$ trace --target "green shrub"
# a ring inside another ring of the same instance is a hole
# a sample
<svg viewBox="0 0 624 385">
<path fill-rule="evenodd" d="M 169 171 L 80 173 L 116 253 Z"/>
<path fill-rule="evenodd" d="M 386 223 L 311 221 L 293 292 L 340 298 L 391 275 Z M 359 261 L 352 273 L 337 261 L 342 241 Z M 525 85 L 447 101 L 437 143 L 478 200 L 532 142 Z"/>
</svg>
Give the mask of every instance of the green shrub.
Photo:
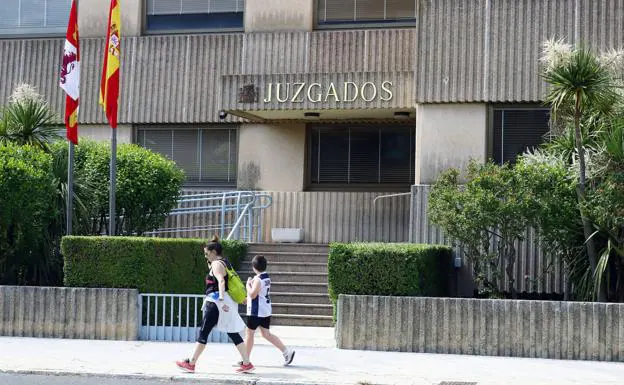
<svg viewBox="0 0 624 385">
<path fill-rule="evenodd" d="M 367 243 L 343 244 L 334 242 L 330 245 L 329 264 L 329 296 L 335 304 L 340 294 L 399 296 L 446 296 L 448 292 L 448 281 L 451 265 L 451 248 L 446 246 L 407 244 Z"/>
<path fill-rule="evenodd" d="M 140 235 L 161 226 L 169 213 L 176 206 L 184 180 L 184 173 L 174 162 L 159 154 L 133 144 L 121 144 L 118 149 L 117 159 L 116 224 L 116 234 L 131 235 Z M 93 198 L 87 205 L 94 222 L 90 224 L 90 234 L 98 235 L 107 229 L 105 217 L 109 214 L 110 156 L 110 144 L 81 139 L 80 145 L 76 146 L 75 161 L 75 178 L 86 186 L 92 192 Z M 52 147 L 57 157 L 66 156 L 67 146 L 59 143 Z"/>
<path fill-rule="evenodd" d="M 41 150 L 29 145 L 20 146 L 15 144 L 0 144 L 0 284 L 37 285 L 53 283 L 60 270 L 57 262 L 49 252 L 50 245 L 46 235 L 49 224 L 58 214 L 54 208 L 55 181 L 52 171 L 52 157 Z"/>
<path fill-rule="evenodd" d="M 63 237 L 61 248 L 65 261 L 65 286 L 78 287 L 138 288 L 141 293 L 168 293 L 183 294 L 202 293 L 204 288 L 204 277 L 208 270 L 203 253 L 203 247 L 206 241 L 198 239 L 177 239 L 122 237 L 72 237 Z M 239 241 L 223 241 L 224 254 L 237 269 L 247 250 L 247 245 Z"/>
</svg>

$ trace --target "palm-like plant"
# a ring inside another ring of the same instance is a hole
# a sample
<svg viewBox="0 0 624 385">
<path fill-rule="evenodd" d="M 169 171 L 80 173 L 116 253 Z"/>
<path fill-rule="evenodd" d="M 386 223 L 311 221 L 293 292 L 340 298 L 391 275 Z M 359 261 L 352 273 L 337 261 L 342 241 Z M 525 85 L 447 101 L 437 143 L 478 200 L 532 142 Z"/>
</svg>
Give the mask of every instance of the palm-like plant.
<svg viewBox="0 0 624 385">
<path fill-rule="evenodd" d="M 545 44 L 543 61 L 544 65 L 541 75 L 550 87 L 545 100 L 551 107 L 554 120 L 567 120 L 573 122 L 579 175 L 578 198 L 586 243 L 587 252 L 592 275 L 596 272 L 598 261 L 598 255 L 593 237 L 593 225 L 587 217 L 584 203 L 586 199 L 587 173 L 583 131 L 581 125 L 584 119 L 589 122 L 595 121 L 591 117 L 602 116 L 609 116 L 615 112 L 615 107 L 620 97 L 617 91 L 617 85 L 609 64 L 602 60 L 590 50 L 582 47 L 573 49 L 560 41 L 555 42 L 550 41 Z M 601 287 L 598 293 L 598 301 L 604 301 L 607 297 Z M 589 133 L 593 127 L 587 127 Z"/>
<path fill-rule="evenodd" d="M 0 141 L 6 141 L 15 143 L 21 145 L 29 144 L 48 151 L 50 143 L 61 138 L 59 127 L 59 119 L 46 102 L 37 92 L 34 87 L 26 84 L 22 84 L 16 88 L 11 97 L 9 102 L 1 112 L 0 123 Z"/>
</svg>

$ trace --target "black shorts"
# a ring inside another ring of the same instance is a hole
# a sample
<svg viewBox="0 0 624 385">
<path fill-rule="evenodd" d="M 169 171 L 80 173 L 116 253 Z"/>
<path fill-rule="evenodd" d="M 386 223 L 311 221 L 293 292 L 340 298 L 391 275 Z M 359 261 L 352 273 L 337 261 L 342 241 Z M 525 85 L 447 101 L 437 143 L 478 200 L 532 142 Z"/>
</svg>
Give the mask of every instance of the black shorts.
<svg viewBox="0 0 624 385">
<path fill-rule="evenodd" d="M 252 330 L 256 330 L 259 326 L 265 329 L 270 329 L 271 316 L 267 317 L 248 316 L 247 319 L 247 327 Z"/>
</svg>

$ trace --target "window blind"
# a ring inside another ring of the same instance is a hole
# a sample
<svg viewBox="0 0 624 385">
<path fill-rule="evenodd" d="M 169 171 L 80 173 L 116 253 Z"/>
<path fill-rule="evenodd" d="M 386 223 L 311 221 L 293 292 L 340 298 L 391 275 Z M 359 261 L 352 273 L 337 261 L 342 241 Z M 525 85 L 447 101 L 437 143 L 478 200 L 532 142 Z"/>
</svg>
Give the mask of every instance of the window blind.
<svg viewBox="0 0 624 385">
<path fill-rule="evenodd" d="M 514 164 L 518 156 L 530 149 L 537 147 L 544 142 L 544 137 L 549 131 L 549 123 L 550 115 L 548 109 L 516 109 L 511 108 L 507 109 L 498 109 L 494 110 L 493 134 L 493 158 L 496 163 L 501 164 L 508 162 Z"/>
<path fill-rule="evenodd" d="M 147 0 L 147 15 L 172 15 L 195 14 L 224 13 L 230 13 L 244 12 L 244 0 Z"/>
<path fill-rule="evenodd" d="M 415 2 L 412 0 L 317 0 L 317 19 L 319 24 L 356 24 L 376 22 L 389 23 L 404 21 L 415 21 Z"/>
<path fill-rule="evenodd" d="M 60 34 L 64 33 L 66 28 L 71 4 L 71 0 L 3 0 L 0 21 L 0 35 Z"/>
<path fill-rule="evenodd" d="M 159 127 L 149 128 L 139 128 L 137 135 L 137 141 L 139 145 L 161 154 L 176 162 L 177 166 L 185 171 L 187 184 L 204 185 L 224 187 L 229 186 L 235 186 L 236 182 L 238 154 L 237 130 L 233 128 L 195 129 L 178 128 L 174 129 L 164 129 Z"/>
<path fill-rule="evenodd" d="M 309 131 L 308 141 L 310 182 L 316 185 L 331 184 L 335 185 L 410 184 L 414 182 L 414 147 L 415 135 L 413 127 L 389 125 L 324 125 L 312 126 Z"/>
</svg>

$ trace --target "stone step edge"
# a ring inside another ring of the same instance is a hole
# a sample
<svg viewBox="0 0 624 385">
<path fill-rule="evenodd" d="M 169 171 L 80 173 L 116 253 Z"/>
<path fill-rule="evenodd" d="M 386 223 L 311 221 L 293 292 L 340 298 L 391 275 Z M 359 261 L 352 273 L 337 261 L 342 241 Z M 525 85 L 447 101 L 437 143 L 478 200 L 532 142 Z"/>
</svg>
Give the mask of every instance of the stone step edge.
<svg viewBox="0 0 624 385">
<path fill-rule="evenodd" d="M 295 272 L 275 271 L 271 271 L 270 270 L 269 275 L 282 275 L 305 276 L 321 276 L 323 277 L 328 276 L 328 273 L 318 272 Z M 252 276 L 255 275 L 255 272 L 246 270 L 241 270 L 239 271 L 238 272 L 239 276 L 242 275 L 248 275 Z"/>
<path fill-rule="evenodd" d="M 272 296 L 301 296 L 320 297 L 324 297 L 329 299 L 329 295 L 328 294 L 320 293 L 301 293 L 281 292 L 275 292 L 273 291 L 269 294 Z"/>
<path fill-rule="evenodd" d="M 328 286 L 328 283 L 318 282 L 312 282 L 314 283 L 306 282 L 297 282 L 277 281 L 273 281 L 272 279 L 272 285 L 285 285 L 298 286 L 296 285 L 303 286 Z"/>
<path fill-rule="evenodd" d="M 327 257 L 329 253 L 317 252 L 309 252 L 287 251 L 266 251 L 256 250 L 258 251 L 251 250 L 247 250 L 247 255 L 251 254 L 256 255 L 260 254 L 264 255 L 265 254 L 269 255 L 294 256 L 322 256 Z"/>
<path fill-rule="evenodd" d="M 322 320 L 332 320 L 333 322 L 333 316 L 313 315 L 305 315 L 285 314 L 272 314 L 272 317 L 279 318 L 303 319 Z"/>
<path fill-rule="evenodd" d="M 319 262 L 270 262 L 270 266 L 277 265 L 282 266 L 280 265 L 289 266 L 327 266 L 327 263 Z M 243 259 L 242 263 L 251 263 L 251 260 L 247 261 Z"/>
<path fill-rule="evenodd" d="M 310 304 L 290 303 L 278 303 L 272 302 L 272 306 L 281 306 L 303 308 L 333 308 L 333 305 L 329 304 Z"/>
</svg>

